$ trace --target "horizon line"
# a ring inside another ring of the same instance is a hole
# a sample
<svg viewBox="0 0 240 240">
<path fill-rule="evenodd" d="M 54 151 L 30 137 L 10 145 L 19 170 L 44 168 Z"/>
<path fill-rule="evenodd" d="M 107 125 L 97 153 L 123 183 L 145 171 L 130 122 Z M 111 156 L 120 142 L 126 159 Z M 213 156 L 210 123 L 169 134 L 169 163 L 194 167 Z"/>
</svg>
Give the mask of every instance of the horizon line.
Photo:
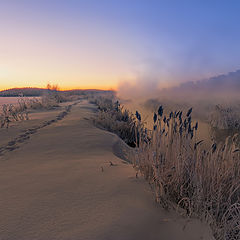
<svg viewBox="0 0 240 240">
<path fill-rule="evenodd" d="M 58 91 L 67 91 L 82 90 L 86 90 L 84 91 L 90 90 L 94 90 L 109 91 L 117 91 L 117 89 L 112 87 L 110 88 L 62 88 L 60 86 Z M 29 89 L 27 88 L 32 89 L 30 88 L 35 89 L 48 89 L 45 87 L 13 87 L 9 88 L 4 88 L 6 89 L 0 88 L 0 92 L 5 91 L 11 90 L 14 89 Z"/>
</svg>

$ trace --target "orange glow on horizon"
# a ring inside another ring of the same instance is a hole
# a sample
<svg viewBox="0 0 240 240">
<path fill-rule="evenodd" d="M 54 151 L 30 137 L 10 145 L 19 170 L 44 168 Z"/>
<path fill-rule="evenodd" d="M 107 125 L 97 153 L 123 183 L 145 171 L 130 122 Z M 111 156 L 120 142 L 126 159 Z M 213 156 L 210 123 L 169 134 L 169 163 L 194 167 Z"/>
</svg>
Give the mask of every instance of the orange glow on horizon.
<svg viewBox="0 0 240 240">
<path fill-rule="evenodd" d="M 60 91 L 78 90 L 96 90 L 113 91 L 117 91 L 117 87 L 106 87 L 96 86 L 92 86 L 86 87 L 88 86 L 80 87 L 79 86 L 73 87 L 64 87 L 58 86 Z M 10 89 L 19 88 L 19 89 L 24 88 L 37 88 L 46 89 L 46 86 L 14 86 L 16 87 L 12 86 L 14 87 L 0 87 L 0 91 L 2 91 Z"/>
</svg>

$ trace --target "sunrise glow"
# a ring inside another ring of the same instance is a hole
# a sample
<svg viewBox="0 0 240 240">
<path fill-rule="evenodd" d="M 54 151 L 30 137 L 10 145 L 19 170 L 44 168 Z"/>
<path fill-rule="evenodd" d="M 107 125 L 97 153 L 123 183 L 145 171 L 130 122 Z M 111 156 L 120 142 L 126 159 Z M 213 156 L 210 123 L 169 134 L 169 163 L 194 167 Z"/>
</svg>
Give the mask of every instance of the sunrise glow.
<svg viewBox="0 0 240 240">
<path fill-rule="evenodd" d="M 29 86 L 36 87 L 45 87 L 47 83 L 58 84 L 62 89 L 83 88 L 117 89 L 120 84 L 125 81 L 143 81 L 147 84 L 154 82 L 159 87 L 165 87 L 180 82 L 190 80 L 200 80 L 208 77 L 238 69 L 240 57 L 239 43 L 240 37 L 239 31 L 236 31 L 236 23 L 240 21 L 237 8 L 225 3 L 218 4 L 206 2 L 202 4 L 189 1 L 170 3 L 162 1 L 115 1 L 103 0 L 100 5 L 98 1 L 33 1 L 24 0 L 20 1 L 0 1 L 0 27 L 1 31 L 0 46 L 0 89 Z"/>
</svg>

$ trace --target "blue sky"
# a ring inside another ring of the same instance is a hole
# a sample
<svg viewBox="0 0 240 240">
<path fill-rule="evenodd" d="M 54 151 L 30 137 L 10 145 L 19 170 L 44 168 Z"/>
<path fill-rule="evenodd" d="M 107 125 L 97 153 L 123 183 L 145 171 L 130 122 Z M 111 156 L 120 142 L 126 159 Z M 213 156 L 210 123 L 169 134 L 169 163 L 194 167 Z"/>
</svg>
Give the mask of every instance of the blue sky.
<svg viewBox="0 0 240 240">
<path fill-rule="evenodd" d="M 0 27 L 2 35 L 0 39 L 0 88 L 6 87 L 6 82 L 11 86 L 35 85 L 40 86 L 44 85 L 48 82 L 59 83 L 63 88 L 80 87 L 116 87 L 120 81 L 135 81 L 141 79 L 165 85 L 188 80 L 196 80 L 227 72 L 236 70 L 240 68 L 240 33 L 239 29 L 240 19 L 240 1 L 213 1 L 158 0 L 88 0 L 82 1 L 64 0 L 41 0 L 23 1 L 0 0 Z"/>
</svg>

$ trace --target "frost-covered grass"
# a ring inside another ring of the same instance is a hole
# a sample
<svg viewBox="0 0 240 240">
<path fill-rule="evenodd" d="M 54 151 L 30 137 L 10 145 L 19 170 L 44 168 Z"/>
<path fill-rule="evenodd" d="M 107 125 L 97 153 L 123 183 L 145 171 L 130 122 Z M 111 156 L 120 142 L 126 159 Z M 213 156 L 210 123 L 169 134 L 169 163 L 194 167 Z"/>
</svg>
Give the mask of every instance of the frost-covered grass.
<svg viewBox="0 0 240 240">
<path fill-rule="evenodd" d="M 198 130 L 198 123 L 192 121 L 192 108 L 184 112 L 180 111 L 172 112 L 166 115 L 162 106 L 159 107 L 157 112 L 153 114 L 154 125 L 152 130 L 146 129 L 138 111 L 135 115 L 124 109 L 112 99 L 99 98 L 94 101 L 99 108 L 99 112 L 95 121 L 100 126 L 119 135 L 123 140 L 136 148 L 136 154 L 133 160 L 133 164 L 139 173 L 143 174 L 146 179 L 151 185 L 157 202 L 162 204 L 166 208 L 173 208 L 184 213 L 188 216 L 197 216 L 207 221 L 212 228 L 216 239 L 240 239 L 240 151 L 238 148 L 238 136 L 228 137 L 224 143 L 218 144 L 214 141 L 208 148 L 202 141 L 197 138 Z"/>
</svg>

